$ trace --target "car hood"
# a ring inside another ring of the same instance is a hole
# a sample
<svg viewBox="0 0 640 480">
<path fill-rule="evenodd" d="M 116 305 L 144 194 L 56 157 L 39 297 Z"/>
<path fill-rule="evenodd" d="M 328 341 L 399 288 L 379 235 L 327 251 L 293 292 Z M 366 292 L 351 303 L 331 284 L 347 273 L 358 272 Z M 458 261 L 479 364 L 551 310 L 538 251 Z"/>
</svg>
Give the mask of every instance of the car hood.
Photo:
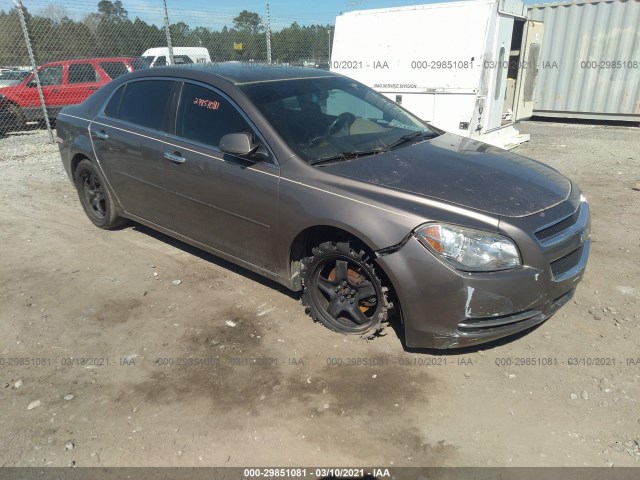
<svg viewBox="0 0 640 480">
<path fill-rule="evenodd" d="M 529 215 L 549 208 L 567 199 L 571 191 L 571 182 L 555 170 L 541 163 L 480 142 L 450 134 L 444 134 L 436 138 L 386 152 L 323 166 L 323 170 L 337 175 L 450 203 L 499 216 L 518 217 Z"/>
</svg>

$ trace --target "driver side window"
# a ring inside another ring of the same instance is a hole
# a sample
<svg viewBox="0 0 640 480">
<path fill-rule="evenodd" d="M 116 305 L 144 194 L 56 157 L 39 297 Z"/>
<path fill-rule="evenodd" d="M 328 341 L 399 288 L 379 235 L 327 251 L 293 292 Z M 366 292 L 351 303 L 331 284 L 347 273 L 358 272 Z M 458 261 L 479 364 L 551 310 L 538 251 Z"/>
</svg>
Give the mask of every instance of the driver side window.
<svg viewBox="0 0 640 480">
<path fill-rule="evenodd" d="M 184 83 L 182 90 L 177 114 L 176 127 L 176 135 L 211 147 L 218 148 L 221 137 L 229 133 L 246 132 L 253 132 L 251 127 L 233 105 L 220 95 L 211 89 L 190 83 Z"/>
<path fill-rule="evenodd" d="M 40 81 L 42 86 L 49 86 L 58 85 L 62 84 L 62 78 L 63 66 L 55 66 L 53 67 L 48 67 L 44 69 L 38 73 Z"/>
</svg>

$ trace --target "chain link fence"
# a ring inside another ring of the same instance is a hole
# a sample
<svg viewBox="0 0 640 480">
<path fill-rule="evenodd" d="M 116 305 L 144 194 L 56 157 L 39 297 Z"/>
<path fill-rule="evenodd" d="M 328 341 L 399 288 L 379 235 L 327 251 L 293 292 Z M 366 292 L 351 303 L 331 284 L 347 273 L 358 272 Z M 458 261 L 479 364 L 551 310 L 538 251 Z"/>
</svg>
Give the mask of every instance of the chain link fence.
<svg viewBox="0 0 640 480">
<path fill-rule="evenodd" d="M 225 8 L 217 5 L 210 8 L 192 9 L 181 8 L 163 0 L 80 0 L 53 3 L 47 0 L 0 0 L 0 137 L 13 132 L 36 128 L 47 128 L 52 142 L 56 114 L 63 106 L 80 103 L 101 86 L 118 76 L 134 70 L 164 65 L 234 61 L 329 68 L 333 25 L 321 25 L 271 14 L 265 1 L 264 12 L 251 12 L 229 1 Z"/>
</svg>

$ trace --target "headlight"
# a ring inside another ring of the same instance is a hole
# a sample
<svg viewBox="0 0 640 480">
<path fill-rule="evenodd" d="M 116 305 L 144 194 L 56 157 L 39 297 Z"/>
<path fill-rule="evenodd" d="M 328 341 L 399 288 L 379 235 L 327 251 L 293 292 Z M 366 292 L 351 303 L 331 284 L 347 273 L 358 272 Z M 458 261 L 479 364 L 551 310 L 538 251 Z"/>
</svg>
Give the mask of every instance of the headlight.
<svg viewBox="0 0 640 480">
<path fill-rule="evenodd" d="M 493 271 L 509 269 L 521 266 L 520 255 L 514 242 L 508 238 L 499 234 L 445 224 L 427 224 L 418 228 L 415 232 L 416 238 L 426 247 L 445 261 L 459 270 L 468 271 Z"/>
</svg>

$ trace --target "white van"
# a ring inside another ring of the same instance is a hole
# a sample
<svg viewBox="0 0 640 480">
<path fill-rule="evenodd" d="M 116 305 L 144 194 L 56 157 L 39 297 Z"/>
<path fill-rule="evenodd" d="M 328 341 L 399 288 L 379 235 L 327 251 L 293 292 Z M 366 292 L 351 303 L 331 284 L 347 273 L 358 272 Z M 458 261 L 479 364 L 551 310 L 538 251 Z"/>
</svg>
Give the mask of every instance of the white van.
<svg viewBox="0 0 640 480">
<path fill-rule="evenodd" d="M 175 65 L 197 63 L 207 63 L 212 62 L 207 48 L 201 47 L 173 47 L 173 56 Z M 164 66 L 170 64 L 169 57 L 169 51 L 168 47 L 157 47 L 155 48 L 151 48 L 145 51 L 141 56 L 148 62 L 150 67 Z"/>
</svg>

